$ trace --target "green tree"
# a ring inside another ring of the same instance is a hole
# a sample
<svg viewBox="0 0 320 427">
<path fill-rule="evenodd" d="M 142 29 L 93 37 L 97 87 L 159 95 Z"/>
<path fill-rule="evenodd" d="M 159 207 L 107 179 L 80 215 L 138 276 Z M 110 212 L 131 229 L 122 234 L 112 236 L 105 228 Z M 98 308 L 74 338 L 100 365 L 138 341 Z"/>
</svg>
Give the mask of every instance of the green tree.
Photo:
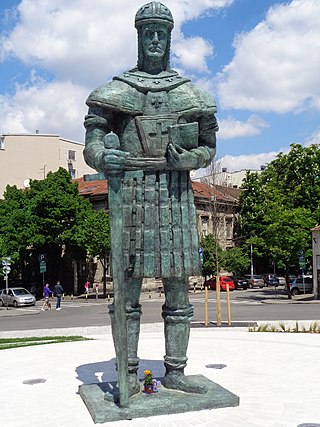
<svg viewBox="0 0 320 427">
<path fill-rule="evenodd" d="M 208 276 L 213 276 L 217 274 L 217 266 L 219 268 L 219 264 L 222 258 L 222 250 L 219 244 L 215 238 L 212 234 L 208 234 L 208 235 L 202 238 L 200 242 L 200 245 L 203 251 L 203 258 L 202 273 L 205 278 Z"/>
<path fill-rule="evenodd" d="M 4 195 L 4 199 L 0 201 L 0 215 L 1 219 L 0 226 L 1 243 L 2 247 L 3 255 L 12 257 L 12 271 L 11 276 L 24 272 L 26 264 L 28 263 L 30 255 L 29 246 L 30 248 L 30 236 L 33 224 L 28 207 L 28 201 L 27 194 L 15 186 L 7 186 Z"/>
<path fill-rule="evenodd" d="M 226 271 L 231 272 L 235 274 L 241 273 L 247 271 L 250 265 L 250 259 L 248 253 L 244 248 L 240 247 L 235 247 L 227 250 L 223 252 L 222 263 L 223 266 Z"/>
<path fill-rule="evenodd" d="M 0 231 L 6 252 L 12 257 L 13 263 L 24 280 L 28 281 L 37 279 L 39 270 L 38 253 L 47 253 L 47 275 L 53 281 L 62 276 L 69 282 L 64 285 L 71 286 L 73 272 L 66 270 L 72 258 L 78 259 L 85 256 L 85 249 L 79 242 L 85 220 L 94 212 L 91 203 L 79 195 L 77 183 L 72 183 L 70 175 L 65 169 L 61 168 L 56 172 L 50 172 L 45 180 L 39 181 L 33 179 L 30 183 L 30 188 L 26 190 L 20 190 L 13 186 L 8 186 L 4 195 L 4 199 L 0 204 L 0 213 L 2 220 L 0 226 Z"/>
<path fill-rule="evenodd" d="M 109 217 L 107 212 L 103 210 L 93 211 L 91 215 L 87 217 L 80 233 L 81 235 L 80 240 L 85 248 L 89 257 L 93 258 L 98 257 L 103 269 L 103 293 L 106 294 L 106 277 L 108 264 L 110 253 L 110 230 Z"/>
<path fill-rule="evenodd" d="M 240 214 L 237 226 L 237 238 L 242 243 L 253 243 L 255 258 L 261 270 L 267 271 L 273 263 L 287 272 L 289 269 L 296 268 L 298 264 L 298 255 L 302 249 L 305 253 L 307 260 L 311 265 L 311 236 L 310 229 L 319 222 L 320 178 L 320 151 L 318 146 L 303 147 L 298 144 L 293 144 L 288 154 L 280 153 L 275 160 L 271 162 L 261 174 L 248 174 L 243 185 L 244 190 L 240 198 Z"/>
</svg>

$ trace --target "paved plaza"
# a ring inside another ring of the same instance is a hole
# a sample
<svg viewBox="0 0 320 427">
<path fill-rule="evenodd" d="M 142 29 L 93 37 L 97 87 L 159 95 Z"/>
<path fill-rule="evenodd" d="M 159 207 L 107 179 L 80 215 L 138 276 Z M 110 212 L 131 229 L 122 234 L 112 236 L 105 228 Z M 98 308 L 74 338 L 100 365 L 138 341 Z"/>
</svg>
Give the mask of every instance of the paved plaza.
<svg viewBox="0 0 320 427">
<path fill-rule="evenodd" d="M 107 423 L 106 426 L 133 427 L 183 427 L 196 426 L 219 427 L 291 427 L 320 425 L 320 334 L 266 333 L 252 333 L 246 328 L 192 328 L 188 354 L 189 358 L 186 375 L 201 374 L 240 397 L 240 407 L 208 410 L 180 414 L 159 416 Z M 94 423 L 78 392 L 79 385 L 115 380 L 114 351 L 110 328 L 106 327 L 80 328 L 32 331 L 0 332 L 0 337 L 27 336 L 82 335 L 94 339 L 89 341 L 42 345 L 1 351 L 0 425 L 5 427 L 92 427 Z M 144 324 L 142 328 L 139 349 L 141 361 L 140 375 L 142 379 L 144 369 L 151 369 L 156 377 L 161 377 L 164 372 L 163 367 L 164 341 L 162 324 Z"/>
</svg>

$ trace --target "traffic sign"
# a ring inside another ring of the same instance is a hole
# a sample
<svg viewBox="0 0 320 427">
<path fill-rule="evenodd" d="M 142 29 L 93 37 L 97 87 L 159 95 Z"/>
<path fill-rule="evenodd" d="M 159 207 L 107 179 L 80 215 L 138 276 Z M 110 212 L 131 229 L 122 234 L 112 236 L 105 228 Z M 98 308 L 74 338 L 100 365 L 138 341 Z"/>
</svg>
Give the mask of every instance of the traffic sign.
<svg viewBox="0 0 320 427">
<path fill-rule="evenodd" d="M 46 271 L 46 261 L 40 261 L 40 273 L 45 273 Z"/>
<path fill-rule="evenodd" d="M 9 273 L 10 273 L 11 269 L 12 268 L 8 265 L 4 265 L 2 271 L 3 269 L 3 272 L 5 275 Z"/>
<path fill-rule="evenodd" d="M 43 260 L 45 263 L 46 259 L 46 254 L 39 254 L 38 257 L 40 264 Z"/>
<path fill-rule="evenodd" d="M 299 268 L 302 270 L 304 270 L 306 265 L 305 262 L 305 258 L 302 254 L 299 258 Z"/>
<path fill-rule="evenodd" d="M 199 254 L 201 263 L 202 265 L 204 261 L 203 250 L 200 246 L 199 249 Z"/>
<path fill-rule="evenodd" d="M 306 265 L 304 261 L 300 261 L 299 259 L 299 267 L 301 270 L 305 270 Z"/>
<path fill-rule="evenodd" d="M 2 264 L 3 266 L 7 266 L 11 265 L 11 257 L 4 257 L 2 260 Z"/>
</svg>

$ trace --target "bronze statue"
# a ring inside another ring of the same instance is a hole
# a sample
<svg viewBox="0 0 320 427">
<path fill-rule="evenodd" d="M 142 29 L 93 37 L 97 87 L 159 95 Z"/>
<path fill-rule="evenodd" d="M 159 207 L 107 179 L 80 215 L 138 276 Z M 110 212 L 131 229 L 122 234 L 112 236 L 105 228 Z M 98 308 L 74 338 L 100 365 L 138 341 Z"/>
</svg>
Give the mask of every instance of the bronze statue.
<svg viewBox="0 0 320 427">
<path fill-rule="evenodd" d="M 171 35 L 174 23 L 170 10 L 162 3 L 153 1 L 141 7 L 135 17 L 135 26 L 138 32 L 138 63 L 136 67 L 116 77 L 110 82 L 92 92 L 87 101 L 89 112 L 85 119 L 86 135 L 85 159 L 88 164 L 111 179 L 116 176 L 120 179 L 122 206 L 116 214 L 121 216 L 121 262 L 113 265 L 113 276 L 122 267 L 126 299 L 126 313 L 128 337 L 128 392 L 130 397 L 141 390 L 137 374 L 139 359 L 137 354 L 141 312 L 139 300 L 143 278 L 162 277 L 166 301 L 161 309 L 164 321 L 166 350 L 164 361 L 166 372 L 162 382 L 165 387 L 190 392 L 205 393 L 206 389 L 190 381 L 184 374 L 186 364 L 190 325 L 194 310 L 188 299 L 188 276 L 201 274 L 195 208 L 189 172 L 209 165 L 214 157 L 218 127 L 215 115 L 217 110 L 213 97 L 170 68 L 169 62 Z M 117 357 L 118 336 L 114 318 L 115 304 L 109 308 Z"/>
</svg>

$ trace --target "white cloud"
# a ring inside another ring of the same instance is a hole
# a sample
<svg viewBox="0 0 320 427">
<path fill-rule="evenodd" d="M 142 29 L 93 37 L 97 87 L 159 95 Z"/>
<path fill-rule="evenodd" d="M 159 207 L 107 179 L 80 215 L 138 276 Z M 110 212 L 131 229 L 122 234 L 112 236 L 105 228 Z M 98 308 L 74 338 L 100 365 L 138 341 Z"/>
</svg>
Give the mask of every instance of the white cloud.
<svg viewBox="0 0 320 427">
<path fill-rule="evenodd" d="M 218 135 L 219 139 L 227 139 L 241 137 L 247 137 L 254 136 L 260 134 L 262 130 L 268 126 L 267 122 L 260 117 L 255 115 L 251 115 L 246 122 L 242 122 L 233 118 L 219 120 L 219 133 Z"/>
<path fill-rule="evenodd" d="M 315 144 L 319 144 L 320 146 L 320 129 L 318 129 L 306 140 L 305 145 L 309 146 L 310 145 Z"/>
<path fill-rule="evenodd" d="M 12 10 L 5 17 L 12 20 L 12 29 L 8 32 L 0 34 L 0 60 L 4 61 L 11 57 L 16 58 L 29 67 L 48 71 L 55 80 L 51 82 L 40 81 L 38 77 L 29 80 L 25 85 L 16 86 L 16 92 L 11 96 L 0 93 L 1 121 L 0 132 L 34 132 L 36 128 L 43 132 L 59 134 L 67 138 L 83 140 L 82 120 L 86 110 L 84 102 L 92 89 L 110 80 L 112 76 L 135 65 L 137 60 L 137 38 L 134 22 L 135 13 L 142 4 L 141 0 L 119 0 L 115 2 L 102 0 L 21 0 L 17 10 Z M 232 4 L 233 0 L 169 0 L 165 2 L 172 12 L 175 20 L 175 29 L 172 36 L 177 44 L 175 64 L 182 69 L 207 70 L 206 61 L 212 53 L 213 47 L 202 38 L 185 38 L 181 30 L 183 23 Z"/>
<path fill-rule="evenodd" d="M 176 41 L 174 51 L 174 57 L 182 67 L 192 70 L 196 70 L 202 72 L 207 72 L 208 70 L 206 59 L 213 55 L 213 46 L 207 41 L 200 37 L 184 38 L 183 37 Z"/>
<path fill-rule="evenodd" d="M 87 89 L 69 82 L 56 82 L 46 83 L 32 76 L 33 85 L 18 86 L 14 96 L 10 96 L 0 95 L 0 109 L 2 113 L 1 128 L 1 133 L 34 133 L 37 129 L 44 133 L 49 133 L 58 134 L 66 138 L 84 141 L 84 131 L 82 123 L 87 110 L 85 103 L 88 93 Z"/>
<path fill-rule="evenodd" d="M 258 25 L 250 32 L 239 34 L 234 42 L 235 54 L 233 60 L 225 66 L 219 77 L 218 92 L 221 104 L 226 108 L 246 109 L 260 111 L 272 111 L 278 113 L 293 112 L 301 111 L 309 107 L 320 109 L 320 57 L 318 53 L 320 49 L 320 2 L 316 0 L 295 0 L 270 8 L 265 20 Z"/>
<path fill-rule="evenodd" d="M 276 158 L 278 151 L 273 152 L 244 155 L 235 156 L 227 155 L 220 158 L 215 158 L 212 163 L 209 167 L 197 170 L 195 176 L 197 178 L 208 176 L 212 175 L 212 171 L 220 172 L 222 168 L 226 168 L 228 172 L 231 172 L 245 170 L 260 170 L 261 166 L 265 165 Z M 286 150 L 283 151 L 286 152 Z"/>
<path fill-rule="evenodd" d="M 219 159 L 219 163 L 223 168 L 227 168 L 228 171 L 247 170 L 247 169 L 252 170 L 260 170 L 261 166 L 266 164 L 275 159 L 276 155 L 280 152 L 276 151 L 272 151 L 274 152 L 245 155 L 235 156 L 227 155 Z"/>
<path fill-rule="evenodd" d="M 141 5 L 141 0 L 119 0 L 115 2 L 100 0 L 89 1 L 85 0 L 53 0 L 49 1 L 37 0 L 22 0 L 19 6 L 20 19 L 11 33 L 0 42 L 0 56 L 15 56 L 27 65 L 41 67 L 52 72 L 61 80 L 68 80 L 91 87 L 110 79 L 117 72 L 130 68 L 136 64 L 137 55 L 136 40 L 136 31 L 134 27 L 134 17 L 136 12 Z M 172 11 L 175 21 L 175 29 L 173 35 L 178 42 L 176 56 L 185 68 L 206 70 L 206 60 L 211 54 L 212 46 L 202 38 L 184 38 L 180 30 L 183 23 L 188 20 L 194 19 L 211 10 L 229 6 L 234 0 L 199 0 L 195 3 L 191 0 L 172 0 L 165 2 Z"/>
</svg>

